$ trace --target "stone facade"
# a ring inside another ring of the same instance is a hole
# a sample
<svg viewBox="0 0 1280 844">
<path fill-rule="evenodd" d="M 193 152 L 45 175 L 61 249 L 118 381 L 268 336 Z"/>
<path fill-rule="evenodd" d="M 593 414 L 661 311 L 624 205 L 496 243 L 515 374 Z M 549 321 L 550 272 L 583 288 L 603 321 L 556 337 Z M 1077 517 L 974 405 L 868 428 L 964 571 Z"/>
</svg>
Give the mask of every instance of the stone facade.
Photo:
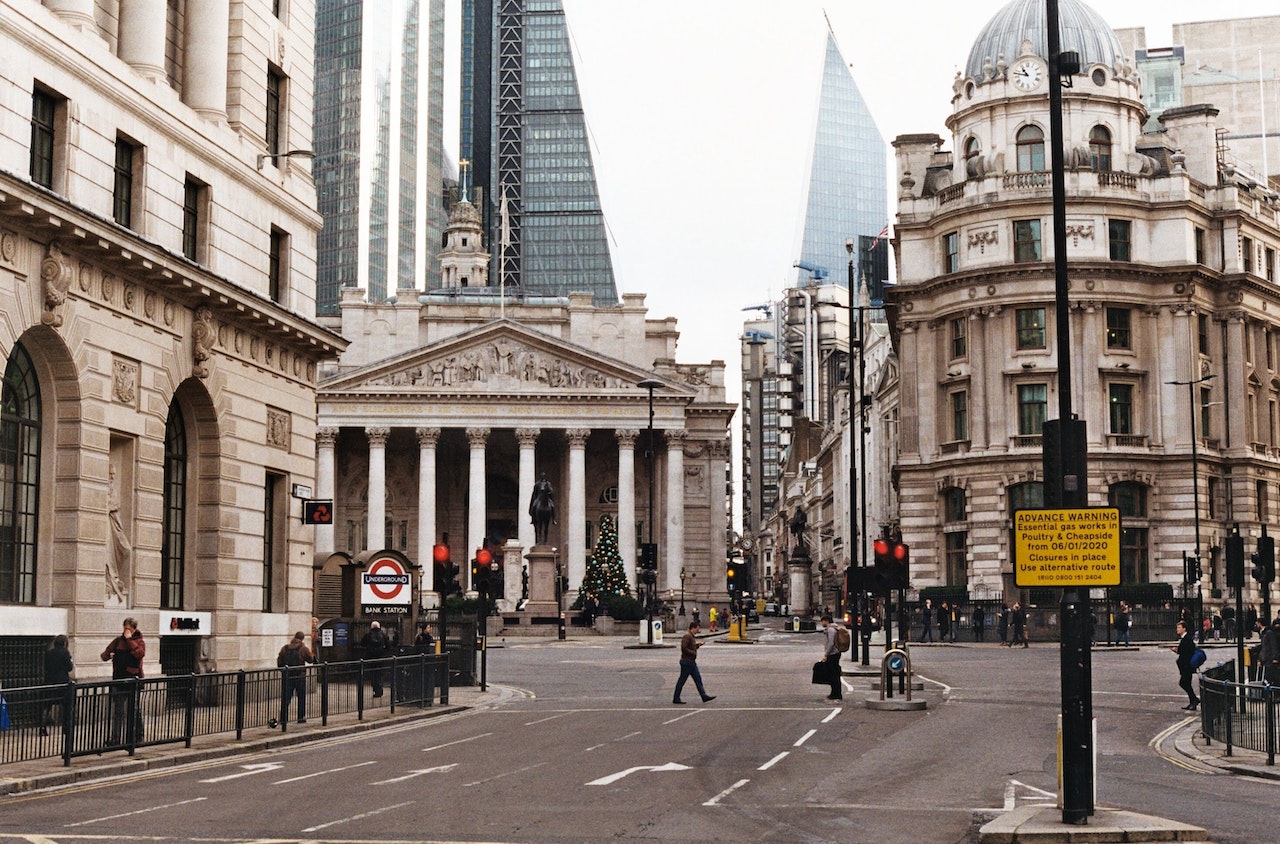
<svg viewBox="0 0 1280 844">
<path fill-rule="evenodd" d="M 284 19 L 273 17 L 269 1 L 189 0 L 183 13 L 156 27 L 151 2 L 45 2 L 0 2 L 0 87 L 0 324 L 0 349 L 7 365 L 5 438 L 24 447 L 1 458 L 18 494 L 0 513 L 0 531 L 13 552 L 0 565 L 0 634 L 9 655 L 3 682 L 28 681 L 50 636 L 69 633 L 80 678 L 110 672 L 96 657 L 127 615 L 136 617 L 149 643 L 148 672 L 264 665 L 293 630 L 310 628 L 311 600 L 311 531 L 300 526 L 290 488 L 315 481 L 315 387 L 321 363 L 346 344 L 314 322 L 315 189 L 302 161 L 263 155 L 269 136 L 281 151 L 309 145 L 314 4 L 293 0 Z M 268 133 L 264 106 L 269 67 L 287 91 Z"/>
</svg>

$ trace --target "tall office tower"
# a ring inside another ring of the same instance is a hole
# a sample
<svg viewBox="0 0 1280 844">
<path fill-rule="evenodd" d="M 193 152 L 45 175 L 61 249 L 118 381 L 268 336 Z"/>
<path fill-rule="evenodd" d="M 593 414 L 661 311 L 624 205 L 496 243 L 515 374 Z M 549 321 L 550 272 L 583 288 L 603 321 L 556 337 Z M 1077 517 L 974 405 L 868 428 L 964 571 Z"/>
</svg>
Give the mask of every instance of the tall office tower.
<svg viewBox="0 0 1280 844">
<path fill-rule="evenodd" d="M 887 222 L 887 147 L 832 35 L 828 32 L 807 192 L 805 219 L 799 261 L 827 272 L 835 283 L 847 284 L 846 266 L 849 259 L 845 241 L 852 238 L 857 248 L 860 282 L 887 281 L 887 239 L 879 240 L 877 251 L 868 252 Z M 806 276 L 800 275 L 801 284 L 807 284 Z M 817 270 L 806 270 L 815 277 Z"/>
<path fill-rule="evenodd" d="M 336 314 L 341 287 L 363 287 L 370 301 L 382 301 L 398 292 L 439 286 L 438 256 L 447 214 L 441 195 L 443 180 L 443 72 L 444 0 L 386 0 L 373 5 L 356 0 L 318 0 L 316 23 L 315 172 L 319 210 L 325 221 L 318 239 L 317 313 Z"/>
<path fill-rule="evenodd" d="M 461 156 L 475 162 L 476 186 L 482 188 L 490 206 L 484 210 L 495 258 L 490 283 L 518 289 L 526 293 L 563 296 L 571 292 L 591 292 L 597 305 L 617 303 L 618 295 L 561 0 L 463 0 Z M 501 208 L 505 195 L 507 215 L 503 226 Z"/>
</svg>

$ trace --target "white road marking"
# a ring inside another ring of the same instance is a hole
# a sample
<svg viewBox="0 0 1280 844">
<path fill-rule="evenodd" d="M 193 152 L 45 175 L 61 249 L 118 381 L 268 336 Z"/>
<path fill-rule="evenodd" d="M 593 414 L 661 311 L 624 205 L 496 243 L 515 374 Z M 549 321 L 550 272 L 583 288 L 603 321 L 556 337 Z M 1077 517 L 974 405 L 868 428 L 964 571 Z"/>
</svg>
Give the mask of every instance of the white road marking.
<svg viewBox="0 0 1280 844">
<path fill-rule="evenodd" d="M 727 796 L 739 788 L 749 783 L 749 779 L 742 779 L 702 804 L 704 806 L 714 806 L 718 805 L 720 800 Z"/>
<path fill-rule="evenodd" d="M 399 808 L 413 804 L 415 801 L 404 802 L 368 811 L 344 818 L 306 828 L 301 831 L 305 832 L 315 832 L 330 827 L 378 815 Z"/>
<path fill-rule="evenodd" d="M 423 748 L 422 752 L 428 752 L 471 741 L 490 736 L 493 734 L 491 732 L 481 734 L 467 738 L 426 748 Z"/>
<path fill-rule="evenodd" d="M 586 785 L 593 786 L 609 785 L 633 773 L 642 771 L 665 772 L 690 770 L 690 767 L 677 763 L 668 763 L 658 766 L 636 766 L 586 783 Z"/>
<path fill-rule="evenodd" d="M 239 772 L 212 778 L 200 780 L 203 783 L 216 783 L 267 772 L 273 770 L 277 770 L 285 766 L 280 763 L 260 763 L 246 764 L 239 766 L 245 770 Z"/>
<path fill-rule="evenodd" d="M 457 767 L 457 763 L 452 763 L 446 765 L 436 766 L 425 769 L 421 769 L 412 771 L 408 774 L 393 778 L 379 781 L 375 781 L 369 784 L 374 785 L 390 784 L 405 781 L 426 774 L 448 772 Z"/>
<path fill-rule="evenodd" d="M 811 729 L 805 733 L 802 737 L 795 742 L 794 747 L 799 747 L 803 745 L 809 738 L 816 734 L 816 730 Z"/>
<path fill-rule="evenodd" d="M 940 681 L 934 680 L 917 673 L 913 673 L 913 677 L 917 678 L 925 682 L 929 682 L 941 687 L 944 695 L 949 696 L 951 695 L 953 691 L 952 687 Z"/>
<path fill-rule="evenodd" d="M 664 725 L 668 725 L 688 717 L 698 714 L 699 710 L 692 710 L 661 723 Z"/>
<path fill-rule="evenodd" d="M 530 726 L 535 725 L 562 717 L 570 713 L 565 712 L 546 717 L 541 719 L 525 723 L 524 726 Z"/>
<path fill-rule="evenodd" d="M 828 723 L 836 718 L 841 711 L 842 711 L 842 707 L 837 707 L 822 720 L 822 724 Z"/>
<path fill-rule="evenodd" d="M 538 768 L 549 763 L 543 762 L 511 771 L 507 771 L 478 781 L 463 783 L 463 787 L 470 787 L 487 783 L 508 776 L 521 773 Z"/>
<path fill-rule="evenodd" d="M 141 809 L 129 812 L 82 821 L 65 825 L 66 828 L 78 827 L 100 822 L 138 815 L 206 800 L 205 796 L 173 803 Z"/>
<path fill-rule="evenodd" d="M 762 771 L 767 770 L 789 755 L 789 751 L 785 751 L 778 754 L 770 760 L 759 767 L 757 770 Z"/>
<path fill-rule="evenodd" d="M 376 761 L 366 761 L 352 765 L 321 771 L 273 782 L 274 785 L 287 784 L 319 776 L 340 772 L 351 769 L 376 764 Z"/>
</svg>

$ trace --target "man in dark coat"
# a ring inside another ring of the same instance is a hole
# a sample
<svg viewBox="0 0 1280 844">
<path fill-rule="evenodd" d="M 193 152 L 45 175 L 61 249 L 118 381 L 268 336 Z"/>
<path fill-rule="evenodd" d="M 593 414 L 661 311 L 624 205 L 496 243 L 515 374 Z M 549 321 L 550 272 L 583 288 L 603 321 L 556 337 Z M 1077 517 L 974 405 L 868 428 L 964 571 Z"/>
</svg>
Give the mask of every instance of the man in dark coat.
<svg viewBox="0 0 1280 844">
<path fill-rule="evenodd" d="M 1176 663 L 1180 674 L 1179 685 L 1186 693 L 1190 702 L 1182 709 L 1192 711 L 1196 710 L 1200 702 L 1194 691 L 1192 680 L 1194 672 L 1191 666 L 1191 659 L 1196 649 L 1196 642 L 1185 621 L 1179 621 L 1176 626 L 1180 641 L 1170 649 L 1177 654 Z"/>
<path fill-rule="evenodd" d="M 60 634 L 54 638 L 51 648 L 44 653 L 44 685 L 56 685 L 65 687 L 71 680 L 71 674 L 74 669 L 73 661 L 68 648 L 68 638 Z M 40 735 L 47 735 L 47 725 L 59 723 L 54 717 L 56 696 L 65 693 L 65 689 L 59 692 L 49 692 L 43 707 L 40 730 Z"/>
<path fill-rule="evenodd" d="M 381 629 L 380 621 L 373 621 L 368 632 L 361 638 L 361 644 L 364 650 L 364 659 L 375 660 L 385 657 L 390 650 L 391 644 L 386 634 Z M 383 670 L 381 666 L 374 666 L 369 672 L 371 676 L 370 680 L 373 692 L 372 697 L 378 698 L 383 696 Z"/>
<path fill-rule="evenodd" d="M 921 643 L 927 641 L 931 643 L 934 641 L 932 632 L 935 611 L 932 604 L 931 599 L 926 599 L 921 611 L 923 630 L 921 637 Z"/>
<path fill-rule="evenodd" d="M 297 723 L 305 724 L 307 685 L 306 664 L 315 662 L 315 658 L 305 643 L 305 635 L 303 631 L 297 631 L 291 641 L 282 648 L 277 657 L 277 666 L 285 670 L 284 691 L 281 708 L 281 723 L 288 721 L 288 711 L 292 698 L 296 696 L 298 700 L 298 714 Z"/>
<path fill-rule="evenodd" d="M 1029 648 L 1029 640 L 1026 633 L 1026 625 L 1027 617 L 1019 602 L 1015 602 L 1011 611 L 1012 641 L 1009 647 L 1015 647 L 1020 644 L 1025 648 Z"/>
<path fill-rule="evenodd" d="M 985 633 L 985 610 L 980 604 L 974 607 L 971 616 L 971 626 L 973 630 L 974 640 L 977 642 L 983 642 Z"/>
</svg>

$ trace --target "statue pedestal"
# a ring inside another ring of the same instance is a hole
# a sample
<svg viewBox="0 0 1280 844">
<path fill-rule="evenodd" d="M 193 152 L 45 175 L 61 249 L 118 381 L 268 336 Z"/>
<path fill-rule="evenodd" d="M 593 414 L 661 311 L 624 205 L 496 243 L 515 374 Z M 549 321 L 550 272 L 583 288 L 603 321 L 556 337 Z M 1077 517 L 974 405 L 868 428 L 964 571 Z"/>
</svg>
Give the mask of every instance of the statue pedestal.
<svg viewBox="0 0 1280 844">
<path fill-rule="evenodd" d="M 810 609 L 809 600 L 812 572 L 812 562 L 806 548 L 798 545 L 792 549 L 787 564 L 790 592 L 790 608 L 792 616 L 806 616 Z"/>
<path fill-rule="evenodd" d="M 534 545 L 524 557 L 528 561 L 529 577 L 529 600 L 523 611 L 528 614 L 544 616 L 551 615 L 558 616 L 560 611 L 556 598 L 556 586 L 555 582 L 556 570 L 555 562 L 556 554 L 554 548 L 548 545 Z"/>
</svg>

